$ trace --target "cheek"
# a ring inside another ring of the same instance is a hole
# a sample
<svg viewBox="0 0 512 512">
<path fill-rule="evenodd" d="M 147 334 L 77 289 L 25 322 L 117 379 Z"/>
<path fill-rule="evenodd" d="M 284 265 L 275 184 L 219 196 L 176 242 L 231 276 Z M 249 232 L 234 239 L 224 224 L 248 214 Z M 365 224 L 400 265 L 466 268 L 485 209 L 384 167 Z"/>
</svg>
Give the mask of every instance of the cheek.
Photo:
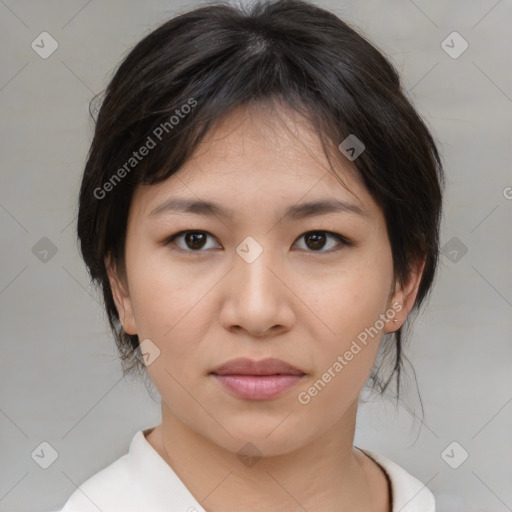
<svg viewBox="0 0 512 512">
<path fill-rule="evenodd" d="M 382 337 L 383 322 L 380 316 L 386 312 L 387 301 L 392 279 L 392 266 L 391 255 L 382 251 L 377 257 L 372 254 L 356 256 L 337 272 L 333 272 L 330 280 L 322 279 L 322 293 L 314 292 L 311 286 L 304 285 L 303 290 L 304 294 L 309 294 L 305 302 L 309 300 L 321 321 L 314 323 L 314 330 L 311 334 L 314 345 L 317 372 L 301 390 L 305 393 L 299 402 L 308 408 L 308 414 L 318 407 L 318 412 L 329 410 L 333 419 L 344 411 L 357 397 L 367 380 L 374 364 Z"/>
<path fill-rule="evenodd" d="M 200 277 L 195 276 L 191 266 L 187 268 L 174 264 L 165 247 L 154 248 L 155 243 L 145 240 L 137 247 L 131 247 L 130 260 L 126 262 L 130 269 L 130 283 L 134 312 L 139 330 L 147 337 L 155 336 L 160 339 L 167 334 L 171 334 L 189 314 L 199 302 L 207 289 Z"/>
<path fill-rule="evenodd" d="M 390 256 L 380 252 L 380 258 L 370 255 L 359 254 L 347 260 L 343 266 L 330 270 L 329 275 L 317 276 L 318 287 L 311 286 L 311 278 L 304 279 L 301 292 L 304 301 L 317 315 L 320 320 L 317 335 L 323 334 L 322 338 L 329 340 L 334 349 L 340 350 L 366 329 L 374 326 L 380 315 L 386 311 L 388 297 L 392 281 L 392 264 Z M 382 327 L 380 321 L 378 326 Z"/>
<path fill-rule="evenodd" d="M 336 280 L 332 280 L 316 303 L 322 322 L 318 322 L 318 330 L 312 333 L 314 344 L 315 372 L 299 391 L 297 400 L 304 409 L 304 414 L 322 417 L 326 424 L 331 424 L 338 420 L 347 409 L 357 398 L 366 383 L 377 356 L 382 335 L 383 323 L 379 316 L 386 312 L 386 301 L 389 289 L 390 279 L 377 271 L 363 266 L 360 270 L 340 274 Z"/>
</svg>

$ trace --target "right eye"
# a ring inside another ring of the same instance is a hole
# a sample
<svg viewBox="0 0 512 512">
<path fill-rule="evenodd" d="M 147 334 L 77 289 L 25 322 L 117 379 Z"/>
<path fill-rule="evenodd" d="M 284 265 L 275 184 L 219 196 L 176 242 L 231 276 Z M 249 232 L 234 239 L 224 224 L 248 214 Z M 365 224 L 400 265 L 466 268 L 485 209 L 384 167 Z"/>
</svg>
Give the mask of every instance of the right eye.
<svg viewBox="0 0 512 512">
<path fill-rule="evenodd" d="M 172 235 L 165 240 L 164 244 L 167 245 L 173 244 L 177 246 L 179 251 L 190 252 L 205 252 L 201 249 L 210 249 L 215 247 L 207 247 L 207 241 L 208 237 L 212 237 L 214 236 L 205 231 L 195 230 L 186 230 Z M 182 242 L 182 244 L 176 243 L 177 240 Z"/>
</svg>

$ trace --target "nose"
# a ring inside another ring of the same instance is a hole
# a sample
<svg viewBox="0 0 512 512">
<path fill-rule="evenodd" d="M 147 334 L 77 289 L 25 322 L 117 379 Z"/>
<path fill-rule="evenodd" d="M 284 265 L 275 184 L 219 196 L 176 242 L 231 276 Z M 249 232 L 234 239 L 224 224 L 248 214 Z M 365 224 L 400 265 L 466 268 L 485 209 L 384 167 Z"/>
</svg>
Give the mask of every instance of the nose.
<svg viewBox="0 0 512 512">
<path fill-rule="evenodd" d="M 276 262 L 271 260 L 270 251 L 265 251 L 254 261 L 249 263 L 242 258 L 235 254 L 233 267 L 224 280 L 224 300 L 220 315 L 221 324 L 224 328 L 233 332 L 242 331 L 256 337 L 273 337 L 289 330 L 295 321 L 295 315 L 292 302 L 293 294 L 280 269 Z"/>
</svg>

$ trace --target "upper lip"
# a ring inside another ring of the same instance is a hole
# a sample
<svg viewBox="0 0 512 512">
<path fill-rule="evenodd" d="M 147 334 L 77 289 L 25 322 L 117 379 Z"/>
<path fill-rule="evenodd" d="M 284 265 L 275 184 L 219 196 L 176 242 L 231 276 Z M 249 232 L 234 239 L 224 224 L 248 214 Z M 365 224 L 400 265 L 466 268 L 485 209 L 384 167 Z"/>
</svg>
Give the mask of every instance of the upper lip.
<svg viewBox="0 0 512 512">
<path fill-rule="evenodd" d="M 213 371 L 212 373 L 219 375 L 274 375 L 278 374 L 287 375 L 305 375 L 302 371 L 288 363 L 282 360 L 274 358 L 269 358 L 257 361 L 246 358 L 236 358 L 226 362 Z"/>
</svg>

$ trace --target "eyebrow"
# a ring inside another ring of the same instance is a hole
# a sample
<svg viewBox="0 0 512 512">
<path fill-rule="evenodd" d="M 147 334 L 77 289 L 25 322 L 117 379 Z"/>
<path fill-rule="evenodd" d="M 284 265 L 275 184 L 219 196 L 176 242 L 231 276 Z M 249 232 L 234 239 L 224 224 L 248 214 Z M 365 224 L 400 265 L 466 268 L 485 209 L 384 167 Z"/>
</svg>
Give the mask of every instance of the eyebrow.
<svg viewBox="0 0 512 512">
<path fill-rule="evenodd" d="M 364 209 L 356 204 L 347 201 L 335 199 L 327 199 L 303 203 L 290 206 L 283 214 L 284 219 L 296 220 L 331 213 L 350 213 L 359 215 L 365 217 L 369 217 L 369 213 Z M 214 202 L 202 200 L 197 200 L 174 198 L 170 198 L 155 208 L 149 213 L 149 217 L 156 217 L 168 213 L 178 212 L 185 213 L 192 213 L 202 215 L 211 215 L 232 219 L 235 213 L 232 209 L 226 208 Z"/>
</svg>

